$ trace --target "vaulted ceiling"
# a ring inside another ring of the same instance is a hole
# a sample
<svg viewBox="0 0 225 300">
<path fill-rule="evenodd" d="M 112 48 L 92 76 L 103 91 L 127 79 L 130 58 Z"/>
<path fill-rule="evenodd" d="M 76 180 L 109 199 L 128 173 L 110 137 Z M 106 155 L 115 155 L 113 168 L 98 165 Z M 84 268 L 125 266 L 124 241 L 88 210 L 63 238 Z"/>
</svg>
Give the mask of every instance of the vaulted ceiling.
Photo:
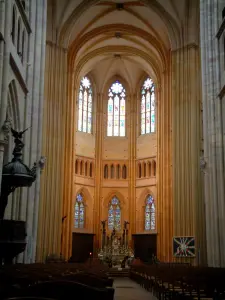
<svg viewBox="0 0 225 300">
<path fill-rule="evenodd" d="M 111 0 L 106 1 L 92 0 L 49 0 L 49 11 L 54 13 L 54 24 L 50 29 L 54 28 L 57 42 L 64 47 L 69 49 L 70 65 L 77 73 L 79 78 L 89 73 L 94 77 L 100 91 L 111 77 L 118 74 L 129 82 L 131 90 L 138 82 L 144 73 L 148 74 L 153 77 L 155 81 L 159 81 L 160 74 L 167 68 L 168 62 L 168 54 L 171 49 L 175 49 L 186 43 L 198 42 L 198 30 L 195 29 L 198 24 L 198 5 L 196 0 L 145 0 L 141 1 L 127 0 Z"/>
</svg>

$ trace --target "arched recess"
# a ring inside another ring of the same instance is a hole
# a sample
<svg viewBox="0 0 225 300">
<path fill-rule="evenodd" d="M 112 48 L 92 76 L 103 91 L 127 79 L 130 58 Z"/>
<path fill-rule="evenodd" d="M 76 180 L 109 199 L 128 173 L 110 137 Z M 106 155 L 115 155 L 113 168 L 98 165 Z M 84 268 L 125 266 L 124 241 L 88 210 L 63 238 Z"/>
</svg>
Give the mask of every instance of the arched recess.
<svg viewBox="0 0 225 300">
<path fill-rule="evenodd" d="M 16 8 L 14 4 L 12 14 L 12 29 L 11 33 L 12 39 L 13 44 L 15 44 L 16 30 L 16 17 L 17 19 L 16 12 Z"/>
<path fill-rule="evenodd" d="M 25 28 L 22 33 L 22 45 L 21 49 L 22 57 L 22 62 L 23 64 L 26 60 L 26 35 Z"/>
<path fill-rule="evenodd" d="M 121 216 L 121 231 L 122 229 L 122 225 L 124 221 L 125 209 L 125 199 L 122 193 L 118 192 L 120 191 L 113 190 L 107 195 L 103 201 L 103 205 L 101 215 L 101 219 L 109 220 L 108 219 L 108 212 L 109 204 L 112 199 L 114 196 L 118 198 L 120 202 Z"/>
<path fill-rule="evenodd" d="M 145 211 L 146 199 L 148 195 L 151 195 L 154 199 L 155 209 L 155 228 L 154 232 L 156 232 L 158 221 L 159 221 L 157 215 L 158 215 L 157 204 L 157 196 L 155 192 L 150 188 L 145 187 L 137 199 L 136 200 L 138 204 L 137 207 L 136 205 L 138 211 L 137 220 L 137 227 L 141 233 L 145 231 Z M 159 250 L 160 249 L 156 250 L 159 251 Z"/>
<path fill-rule="evenodd" d="M 127 168 L 125 164 L 124 164 L 122 168 L 122 177 L 123 179 L 127 179 Z"/>
<path fill-rule="evenodd" d="M 17 52 L 20 57 L 21 57 L 22 53 L 21 52 L 21 35 L 22 27 L 21 29 L 22 23 L 20 16 L 18 20 L 17 36 Z"/>
<path fill-rule="evenodd" d="M 92 211 L 93 211 L 92 207 L 93 199 L 91 194 L 88 189 L 89 188 L 83 187 L 82 187 L 77 190 L 75 195 L 74 197 L 72 213 L 73 213 L 72 222 L 73 220 L 73 226 L 72 224 L 73 231 L 87 230 L 89 231 L 91 230 L 93 226 L 92 222 L 93 218 Z M 85 213 L 84 228 L 75 228 L 74 225 L 74 211 L 77 194 L 78 196 L 80 193 L 83 197 L 83 198 Z"/>
<path fill-rule="evenodd" d="M 164 67 L 162 62 L 160 58 L 151 50 L 147 53 L 131 47 L 122 47 L 106 46 L 108 47 L 103 47 L 95 50 L 85 55 L 76 61 L 76 65 L 75 66 L 74 61 L 71 57 L 69 52 L 68 65 L 70 69 L 71 73 L 68 74 L 72 74 L 69 79 L 69 84 L 73 85 L 82 74 L 86 74 L 93 69 L 93 65 L 88 65 L 87 62 L 91 61 L 95 57 L 102 55 L 106 55 L 114 53 L 118 51 L 123 54 L 136 55 L 140 57 L 144 61 L 143 68 L 146 73 L 150 75 L 149 69 L 151 69 L 153 74 L 152 79 L 153 77 L 154 82 L 160 86 L 160 82 L 166 86 L 165 80 L 168 80 L 168 74 Z M 170 99 L 167 88 L 163 90 L 164 94 L 161 97 L 166 99 Z M 96 206 L 100 208 L 100 203 L 97 202 L 101 199 L 96 199 Z M 166 147 L 164 142 L 162 147 L 167 148 L 168 141 L 166 139 Z M 74 101 L 72 98 L 67 101 L 75 102 Z M 161 234 L 163 241 L 165 237 Z M 68 199 L 72 197 L 64 197 Z M 160 182 L 161 186 L 164 185 Z M 163 199 L 162 195 L 160 199 Z M 167 103 L 171 100 L 165 102 Z M 168 254 L 170 251 L 168 249 Z M 68 133 L 69 136 L 71 133 Z M 76 104 L 72 104 L 75 106 Z"/>
<path fill-rule="evenodd" d="M 107 163 L 104 167 L 104 179 L 108 179 L 108 165 Z"/>
<path fill-rule="evenodd" d="M 16 84 L 15 80 L 12 80 L 9 85 L 8 88 L 8 103 L 6 115 L 6 119 L 11 120 L 11 124 L 12 128 L 16 130 L 20 130 L 20 120 L 19 113 L 18 96 Z M 12 219 L 17 219 L 19 218 L 20 206 L 18 206 L 22 203 L 19 201 L 21 196 L 21 189 L 16 189 L 16 191 L 9 196 L 8 204 L 6 208 L 5 214 L 5 218 Z M 9 132 L 9 137 L 7 142 L 6 142 L 4 150 L 3 163 L 4 164 L 8 163 L 12 158 L 12 154 L 14 146 L 13 139 L 10 133 Z"/>
</svg>

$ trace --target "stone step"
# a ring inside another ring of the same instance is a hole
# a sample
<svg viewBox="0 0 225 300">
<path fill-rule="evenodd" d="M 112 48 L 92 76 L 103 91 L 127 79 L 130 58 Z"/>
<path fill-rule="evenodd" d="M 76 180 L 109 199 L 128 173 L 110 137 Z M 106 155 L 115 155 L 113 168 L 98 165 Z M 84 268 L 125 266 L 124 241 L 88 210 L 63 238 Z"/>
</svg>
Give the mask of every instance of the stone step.
<svg viewBox="0 0 225 300">
<path fill-rule="evenodd" d="M 109 271 L 109 276 L 112 277 L 129 277 L 129 269 L 123 268 L 125 269 L 115 268 L 111 268 Z"/>
</svg>

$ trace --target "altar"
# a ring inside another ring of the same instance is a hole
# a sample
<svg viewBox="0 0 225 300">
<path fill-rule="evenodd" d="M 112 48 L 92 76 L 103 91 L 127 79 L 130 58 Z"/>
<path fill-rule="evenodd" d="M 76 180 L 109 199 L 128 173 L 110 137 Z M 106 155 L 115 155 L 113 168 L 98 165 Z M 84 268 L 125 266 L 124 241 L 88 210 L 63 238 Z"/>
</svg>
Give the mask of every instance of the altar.
<svg viewBox="0 0 225 300">
<path fill-rule="evenodd" d="M 99 259 L 106 263 L 111 263 L 113 267 L 114 266 L 120 266 L 122 262 L 126 263 L 125 262 L 128 258 L 132 258 L 134 257 L 133 250 L 129 247 L 128 238 L 128 231 L 127 226 L 129 223 L 125 221 L 124 223 L 124 227 L 122 235 L 119 231 L 118 233 L 114 227 L 111 236 L 106 236 L 105 223 L 103 223 L 107 221 L 102 221 L 102 245 L 100 250 L 98 254 Z"/>
</svg>

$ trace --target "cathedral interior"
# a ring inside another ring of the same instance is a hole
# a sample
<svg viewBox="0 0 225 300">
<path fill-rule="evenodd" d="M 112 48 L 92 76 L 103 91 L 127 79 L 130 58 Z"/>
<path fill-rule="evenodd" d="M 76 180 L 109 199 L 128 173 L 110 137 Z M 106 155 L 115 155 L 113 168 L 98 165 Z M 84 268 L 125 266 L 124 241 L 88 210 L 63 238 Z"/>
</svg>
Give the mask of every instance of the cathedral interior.
<svg viewBox="0 0 225 300">
<path fill-rule="evenodd" d="M 18 187 L 9 196 L 4 219 L 26 221 L 26 249 L 14 259 L 20 263 L 44 262 L 49 255 L 85 260 L 90 254 L 96 257 L 110 239 L 116 237 L 114 246 L 125 245 L 137 256 L 146 261 L 153 255 L 161 262 L 187 263 L 212 267 L 225 267 L 224 237 L 225 215 L 224 189 L 225 127 L 225 61 L 224 57 L 225 25 L 225 0 L 75 0 L 2 0 L 0 6 L 0 175 L 4 175 L 3 166 L 12 160 L 14 145 L 10 127 L 19 132 L 28 129 L 23 134 L 22 162 L 31 168 L 36 161 L 36 179 L 30 187 Z"/>
</svg>

